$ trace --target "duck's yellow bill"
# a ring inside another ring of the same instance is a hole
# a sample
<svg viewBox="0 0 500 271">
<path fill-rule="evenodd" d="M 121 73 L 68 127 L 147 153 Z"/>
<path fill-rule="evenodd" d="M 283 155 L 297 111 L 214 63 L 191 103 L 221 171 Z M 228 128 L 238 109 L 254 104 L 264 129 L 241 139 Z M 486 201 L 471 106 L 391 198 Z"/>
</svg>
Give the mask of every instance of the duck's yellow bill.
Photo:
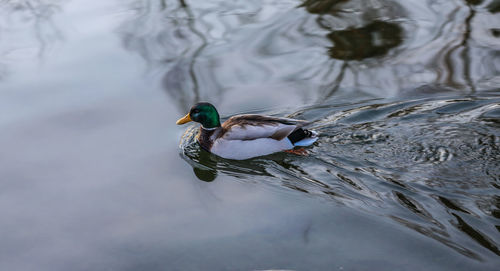
<svg viewBox="0 0 500 271">
<path fill-rule="evenodd" d="M 189 112 L 188 114 L 181 118 L 182 119 L 177 120 L 176 124 L 179 125 L 185 124 L 186 123 L 192 121 L 192 119 L 190 117 Z"/>
</svg>

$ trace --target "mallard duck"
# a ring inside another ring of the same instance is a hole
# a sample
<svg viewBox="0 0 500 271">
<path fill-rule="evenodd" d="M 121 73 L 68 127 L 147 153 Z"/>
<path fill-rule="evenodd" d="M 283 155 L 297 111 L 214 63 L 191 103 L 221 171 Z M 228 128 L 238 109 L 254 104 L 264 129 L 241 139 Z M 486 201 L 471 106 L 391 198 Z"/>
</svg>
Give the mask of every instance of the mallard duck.
<svg viewBox="0 0 500 271">
<path fill-rule="evenodd" d="M 318 138 L 318 133 L 302 128 L 309 123 L 307 121 L 251 114 L 233 116 L 228 119 L 221 125 L 219 115 L 216 109 L 212 104 L 205 102 L 201 102 L 194 105 L 187 114 L 175 123 L 179 125 L 192 121 L 200 123 L 200 131 L 196 138 L 202 148 L 218 156 L 229 159 L 242 160 L 265 155 L 281 151 L 290 150 L 297 146 L 308 146 L 314 143 Z"/>
</svg>

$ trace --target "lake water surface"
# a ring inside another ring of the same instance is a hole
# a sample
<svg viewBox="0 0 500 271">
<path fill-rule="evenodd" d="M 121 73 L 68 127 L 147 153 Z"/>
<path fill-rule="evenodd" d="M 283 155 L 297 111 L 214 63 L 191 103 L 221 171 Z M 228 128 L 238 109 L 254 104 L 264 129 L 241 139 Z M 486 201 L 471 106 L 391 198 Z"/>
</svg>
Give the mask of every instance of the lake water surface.
<svg viewBox="0 0 500 271">
<path fill-rule="evenodd" d="M 500 0 L 365 1 L 359 0 L 256 0 L 252 1 L 152 0 L 111 1 L 0 0 L 0 270 L 499 270 L 500 253 Z M 243 161 L 223 160 L 200 149 L 194 140 L 198 126 L 175 126 L 175 122 L 195 101 L 214 102 L 223 118 L 240 113 L 255 113 L 307 119 L 321 136 L 305 156 L 281 153 Z"/>
</svg>

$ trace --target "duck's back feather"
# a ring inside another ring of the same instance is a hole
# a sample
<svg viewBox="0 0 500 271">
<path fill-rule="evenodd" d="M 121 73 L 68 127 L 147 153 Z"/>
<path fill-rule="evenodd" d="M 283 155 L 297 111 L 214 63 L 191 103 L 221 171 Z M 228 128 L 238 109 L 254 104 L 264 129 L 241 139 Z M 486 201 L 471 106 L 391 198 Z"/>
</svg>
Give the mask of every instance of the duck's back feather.
<svg viewBox="0 0 500 271">
<path fill-rule="evenodd" d="M 222 138 L 226 140 L 253 140 L 261 138 L 270 138 L 276 140 L 281 140 L 285 138 L 297 129 L 307 124 L 309 122 L 285 118 L 280 118 L 257 115 L 238 115 L 230 118 L 222 124 L 223 131 L 220 136 Z"/>
</svg>

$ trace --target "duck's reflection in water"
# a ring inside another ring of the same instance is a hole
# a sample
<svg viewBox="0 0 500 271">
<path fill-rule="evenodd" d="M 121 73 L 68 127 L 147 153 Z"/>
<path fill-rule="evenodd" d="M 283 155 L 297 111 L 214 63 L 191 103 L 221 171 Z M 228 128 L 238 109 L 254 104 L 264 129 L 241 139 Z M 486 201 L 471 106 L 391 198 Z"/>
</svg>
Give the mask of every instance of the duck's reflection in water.
<svg viewBox="0 0 500 271">
<path fill-rule="evenodd" d="M 196 177 L 200 180 L 206 182 L 211 182 L 215 180 L 217 176 L 217 172 L 216 168 L 217 166 L 217 162 L 214 158 L 212 154 L 204 150 L 201 149 L 197 152 L 198 156 L 196 157 L 189 157 L 184 153 L 180 154 L 181 158 L 190 164 Z"/>
<path fill-rule="evenodd" d="M 193 169 L 195 176 L 200 180 L 206 182 L 211 182 L 215 180 L 218 174 L 218 172 L 241 179 L 247 180 L 249 176 L 256 177 L 263 176 L 270 177 L 272 176 L 265 167 L 276 161 L 274 161 L 275 156 L 280 156 L 280 154 L 266 156 L 267 160 L 256 158 L 248 160 L 230 160 L 219 157 L 201 148 L 197 142 L 190 142 L 189 146 L 185 146 L 182 153 L 180 155 Z"/>
</svg>

